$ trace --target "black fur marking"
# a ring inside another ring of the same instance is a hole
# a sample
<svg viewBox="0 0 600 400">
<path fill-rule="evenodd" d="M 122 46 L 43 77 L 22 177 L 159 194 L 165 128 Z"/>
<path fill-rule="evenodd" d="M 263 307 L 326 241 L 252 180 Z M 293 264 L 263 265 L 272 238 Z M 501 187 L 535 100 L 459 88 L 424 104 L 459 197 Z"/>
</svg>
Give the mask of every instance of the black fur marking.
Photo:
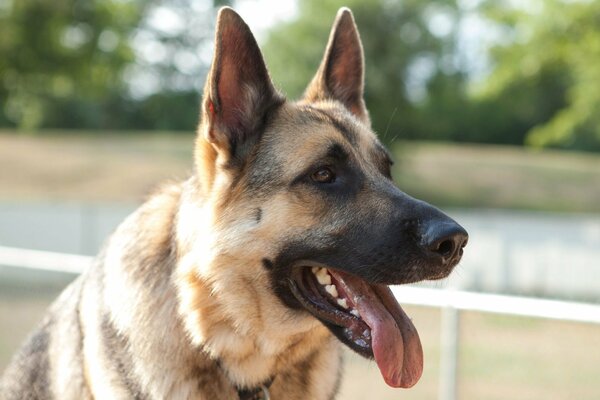
<svg viewBox="0 0 600 400">
<path fill-rule="evenodd" d="M 261 208 L 257 208 L 256 210 L 255 219 L 257 223 L 261 223 L 260 222 L 262 218 L 263 210 Z"/>
<path fill-rule="evenodd" d="M 336 380 L 334 388 L 331 394 L 330 400 L 331 400 L 335 399 L 339 391 L 341 384 L 343 371 L 344 371 L 345 364 L 345 360 L 341 352 L 339 356 L 340 368 L 338 368 L 336 376 Z"/>
<path fill-rule="evenodd" d="M 104 347 L 109 359 L 113 361 L 113 365 L 121 378 L 123 383 L 129 392 L 132 399 L 141 400 L 149 398 L 142 391 L 137 379 L 134 375 L 133 361 L 129 349 L 128 339 L 118 332 L 110 320 L 109 315 L 103 315 L 100 328 Z"/>
<path fill-rule="evenodd" d="M 267 258 L 263 258 L 262 261 L 264 268 L 268 270 L 272 270 L 274 268 L 274 264 L 273 261 Z"/>
<path fill-rule="evenodd" d="M 394 163 L 388 150 L 382 145 L 378 142 L 374 142 L 377 144 L 375 145 L 376 149 L 373 155 L 376 164 L 383 175 L 392 180 L 391 171 L 391 167 Z"/>
<path fill-rule="evenodd" d="M 335 201 L 338 205 L 338 209 L 349 205 L 357 196 L 363 187 L 366 181 L 365 176 L 362 170 L 350 160 L 349 153 L 339 144 L 334 142 L 328 147 L 326 152 L 317 160 L 310 165 L 295 178 L 290 184 L 290 189 L 300 184 L 317 190 L 322 195 L 326 196 L 326 201 L 330 204 Z M 332 168 L 336 176 L 335 181 L 328 183 L 320 183 L 312 181 L 312 175 L 316 170 L 326 166 Z"/>
<path fill-rule="evenodd" d="M 337 143 L 332 143 L 328 149 L 326 157 L 331 158 L 339 162 L 344 162 L 349 158 L 348 153 L 344 150 L 342 146 Z"/>
<path fill-rule="evenodd" d="M 0 382 L 0 397 L 2 400 L 43 399 L 50 399 L 54 398 L 49 389 L 50 385 L 49 378 L 50 367 L 48 350 L 50 341 L 50 332 L 53 326 L 53 320 L 48 320 L 35 332 L 31 335 L 24 346 L 15 358 L 13 362 L 6 371 Z"/>
<path fill-rule="evenodd" d="M 357 135 L 352 128 L 348 126 L 341 120 L 327 111 L 319 108 L 309 106 L 310 110 L 318 114 L 324 118 L 324 122 L 328 123 L 334 126 L 344 137 L 351 144 L 356 147 L 358 143 Z"/>
<path fill-rule="evenodd" d="M 313 364 L 315 363 L 316 353 L 317 352 L 313 352 L 309 357 L 305 358 L 303 362 L 300 364 L 298 369 L 302 372 L 298 375 L 299 384 L 306 389 L 310 388 L 311 384 L 310 374 L 313 370 Z"/>
</svg>

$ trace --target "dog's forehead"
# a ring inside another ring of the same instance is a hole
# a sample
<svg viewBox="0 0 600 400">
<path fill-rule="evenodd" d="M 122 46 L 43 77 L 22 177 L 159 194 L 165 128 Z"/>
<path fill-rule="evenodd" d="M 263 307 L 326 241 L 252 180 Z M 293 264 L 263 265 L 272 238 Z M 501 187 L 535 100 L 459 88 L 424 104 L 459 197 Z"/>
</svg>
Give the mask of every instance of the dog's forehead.
<svg viewBox="0 0 600 400">
<path fill-rule="evenodd" d="M 307 161 L 323 155 L 332 144 L 338 144 L 344 148 L 359 155 L 361 159 L 371 159 L 371 154 L 380 152 L 382 147 L 373 131 L 355 118 L 348 112 L 338 106 L 326 104 L 320 106 L 300 104 L 284 107 L 276 114 L 266 132 L 268 146 L 272 156 L 284 161 L 290 170 L 305 167 Z"/>
</svg>

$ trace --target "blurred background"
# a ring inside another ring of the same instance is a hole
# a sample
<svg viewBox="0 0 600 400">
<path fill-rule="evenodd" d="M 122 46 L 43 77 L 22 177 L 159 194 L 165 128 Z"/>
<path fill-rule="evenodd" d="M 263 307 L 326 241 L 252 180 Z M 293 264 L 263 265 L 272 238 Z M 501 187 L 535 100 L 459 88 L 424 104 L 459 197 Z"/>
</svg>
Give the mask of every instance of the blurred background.
<svg viewBox="0 0 600 400">
<path fill-rule="evenodd" d="M 600 2 L 580 0 L 345 0 L 213 0 L 0 0 L 0 327 L 0 372 L 55 296 L 75 275 L 46 265 L 56 255 L 18 251 L 14 248 L 87 256 L 95 255 L 107 236 L 162 180 L 185 178 L 191 172 L 194 129 L 198 122 L 199 96 L 212 57 L 215 11 L 222 5 L 234 6 L 255 32 L 276 85 L 291 98 L 299 96 L 317 68 L 337 9 L 346 5 L 352 9 L 362 37 L 366 59 L 366 100 L 376 131 L 395 156 L 394 179 L 403 190 L 445 209 L 468 229 L 471 237 L 463 262 L 449 279 L 425 286 L 449 296 L 466 291 L 482 294 L 460 308 L 436 307 L 426 295 L 406 307 L 422 337 L 426 363 L 424 376 L 413 390 L 387 389 L 375 365 L 348 353 L 340 399 L 599 399 L 600 391 L 600 183 Z M 76 271 L 88 258 L 62 257 Z M 523 297 L 553 299 L 559 302 L 528 303 Z M 538 318 L 562 307 L 562 317 Z M 491 293 L 511 297 L 485 297 Z"/>
</svg>

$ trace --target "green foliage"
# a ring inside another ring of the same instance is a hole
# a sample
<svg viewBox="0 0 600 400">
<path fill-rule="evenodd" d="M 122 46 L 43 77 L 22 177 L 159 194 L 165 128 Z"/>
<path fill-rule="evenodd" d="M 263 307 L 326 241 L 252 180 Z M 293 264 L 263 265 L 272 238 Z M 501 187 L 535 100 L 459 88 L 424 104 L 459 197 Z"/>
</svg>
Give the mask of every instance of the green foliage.
<svg viewBox="0 0 600 400">
<path fill-rule="evenodd" d="M 484 0 L 477 8 L 458 0 L 297 0 L 299 14 L 292 20 L 271 28 L 263 50 L 274 79 L 293 98 L 299 97 L 315 72 L 323 53 L 333 19 L 340 6 L 352 8 L 363 40 L 366 62 L 365 97 L 375 129 L 388 144 L 396 138 L 512 144 L 592 150 L 600 150 L 600 51 L 600 2 L 580 0 L 531 0 L 527 2 Z M 0 126 L 16 127 L 27 131 L 43 128 L 136 129 L 190 130 L 197 122 L 200 87 L 210 56 L 216 7 L 232 3 L 228 0 L 0 0 Z M 470 63 L 464 60 L 461 29 L 472 15 L 485 19 L 486 29 L 501 33 L 489 50 L 490 74 L 474 84 Z M 167 28 L 161 25 L 165 16 L 175 18 Z M 135 81 L 152 89 L 136 92 Z"/>
<path fill-rule="evenodd" d="M 461 80 L 444 77 L 438 77 L 430 82 L 429 91 L 430 95 L 421 108 L 423 128 L 429 139 L 452 141 L 524 145 L 526 140 L 527 133 L 536 126 L 549 120 L 555 112 L 565 105 L 566 76 L 560 67 L 544 69 L 536 76 L 507 85 L 497 92 L 493 92 L 483 89 L 469 90 L 470 83 L 465 79 Z M 482 84 L 487 88 L 497 83 L 493 75 Z"/>
<path fill-rule="evenodd" d="M 512 40 L 506 44 L 496 46 L 491 52 L 496 67 L 481 91 L 480 98 L 484 102 L 494 98 L 502 103 L 514 102 L 509 112 L 512 119 L 526 129 L 525 143 L 537 147 L 557 147 L 590 150 L 600 150 L 600 89 L 600 1 L 587 1 L 544 0 L 529 2 L 529 7 L 514 8 L 504 2 L 489 2 L 485 9 L 489 18 L 502 26 Z"/>
<path fill-rule="evenodd" d="M 290 95 L 299 96 L 317 67 L 333 17 L 340 6 L 347 5 L 352 8 L 364 43 L 366 62 L 366 99 L 375 128 L 388 142 L 395 137 L 410 139 L 426 139 L 545 146 L 591 150 L 600 150 L 600 89 L 600 1 L 533 0 L 527 3 L 494 1 L 485 2 L 476 10 L 467 11 L 453 1 L 366 1 L 307 0 L 301 2 L 298 19 L 274 28 L 266 42 L 266 56 L 275 79 Z M 462 38 L 457 32 L 468 12 L 485 19 L 489 30 L 496 30 L 502 34 L 490 51 L 492 73 L 474 87 L 468 66 L 459 61 L 462 56 L 458 43 Z M 450 29 L 439 31 L 439 17 Z"/>
<path fill-rule="evenodd" d="M 133 60 L 133 54 L 127 38 L 138 23 L 143 11 L 143 4 L 138 2 L 126 2 L 115 0 L 90 1 L 72 0 L 5 0 L 0 3 L 0 100 L 0 121 L 29 130 L 43 125 L 66 124 L 88 113 L 90 104 L 122 88 L 121 72 L 125 66 Z M 82 103 L 68 115 L 59 104 Z"/>
<path fill-rule="evenodd" d="M 190 130 L 196 125 L 198 114 L 198 83 L 202 81 L 202 74 L 207 68 L 206 61 L 200 60 L 199 51 L 213 36 L 214 7 L 229 4 L 228 0 L 32 0 L 0 0 L 0 126 L 16 127 L 24 131 L 34 131 L 41 128 L 142 129 Z M 136 95 L 131 89 L 131 76 L 141 76 L 138 80 L 152 80 L 156 87 L 155 92 L 147 95 Z M 152 13 L 165 7 L 175 21 L 172 31 L 154 27 L 151 20 L 161 22 L 162 16 Z M 150 62 L 142 57 L 136 46 L 146 46 L 146 54 L 153 56 L 162 51 L 162 58 Z M 180 65 L 193 64 L 184 71 Z"/>
<path fill-rule="evenodd" d="M 427 81 L 436 76 L 449 76 L 460 77 L 452 66 L 443 70 L 449 56 L 454 50 L 454 32 L 450 31 L 444 36 L 437 36 L 432 33 L 428 23 L 434 15 L 443 15 L 453 26 L 458 16 L 456 3 L 452 0 L 435 2 L 416 0 L 395 1 L 381 0 L 366 1 L 358 0 L 341 1 L 333 0 L 306 0 L 299 3 L 299 17 L 295 20 L 278 26 L 271 30 L 264 47 L 266 60 L 275 82 L 281 85 L 286 93 L 292 97 L 300 96 L 316 70 L 323 54 L 329 31 L 337 11 L 342 5 L 352 8 L 363 42 L 366 61 L 366 79 L 365 98 L 375 129 L 389 141 L 397 136 L 405 138 L 419 138 L 430 137 L 425 133 L 418 105 Z M 411 82 L 415 75 L 422 75 L 420 81 Z"/>
</svg>

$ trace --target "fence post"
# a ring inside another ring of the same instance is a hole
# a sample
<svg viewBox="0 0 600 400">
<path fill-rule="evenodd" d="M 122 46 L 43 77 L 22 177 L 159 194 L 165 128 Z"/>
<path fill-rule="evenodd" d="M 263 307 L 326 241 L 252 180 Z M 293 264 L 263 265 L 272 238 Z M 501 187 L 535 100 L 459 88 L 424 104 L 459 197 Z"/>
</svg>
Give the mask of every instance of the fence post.
<svg viewBox="0 0 600 400">
<path fill-rule="evenodd" d="M 458 358 L 459 334 L 459 318 L 460 320 L 459 310 L 451 306 L 448 306 L 441 309 L 441 340 L 439 394 L 438 398 L 441 400 L 456 400 L 457 396 L 457 380 Z"/>
</svg>

